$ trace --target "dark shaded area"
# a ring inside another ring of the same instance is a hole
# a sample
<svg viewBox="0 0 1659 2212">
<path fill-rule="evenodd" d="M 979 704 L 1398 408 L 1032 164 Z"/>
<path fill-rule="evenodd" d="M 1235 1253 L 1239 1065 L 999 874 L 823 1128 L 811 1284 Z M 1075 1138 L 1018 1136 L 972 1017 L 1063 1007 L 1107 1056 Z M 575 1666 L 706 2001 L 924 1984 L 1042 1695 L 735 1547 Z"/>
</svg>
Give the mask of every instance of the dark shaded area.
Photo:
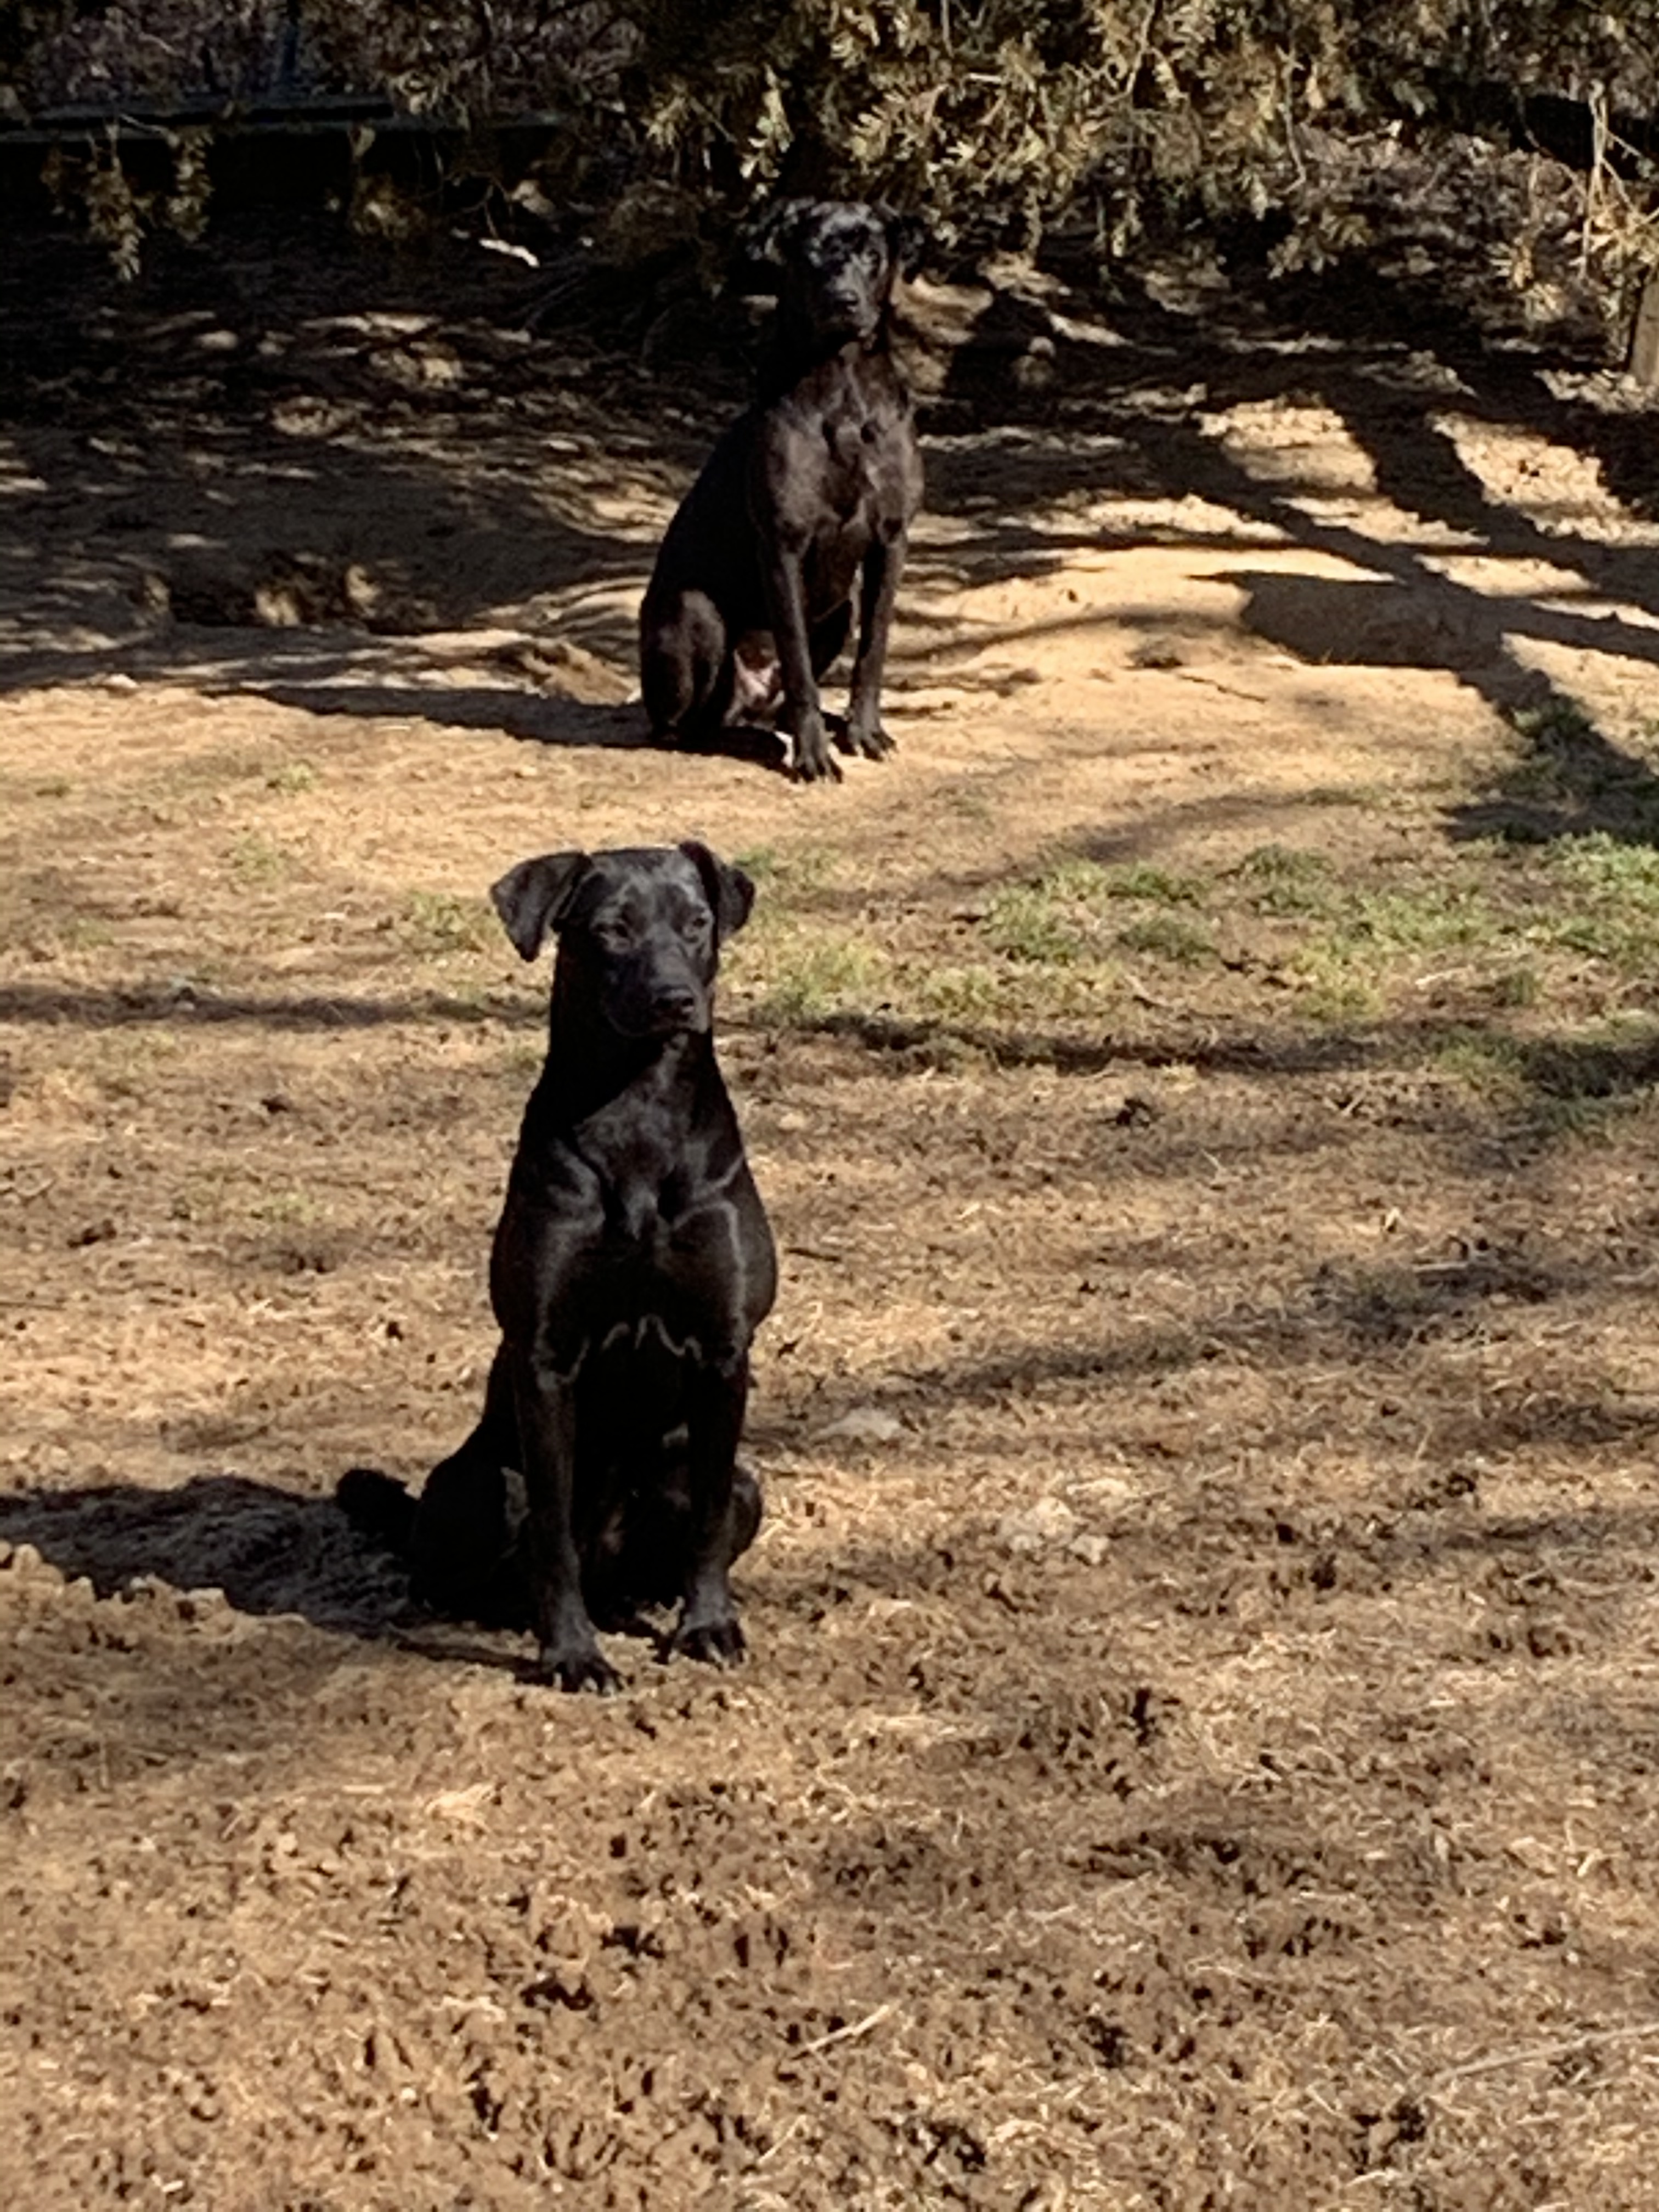
<svg viewBox="0 0 1659 2212">
<path fill-rule="evenodd" d="M 130 288 L 64 224 L 18 222 L 0 243 L 0 416 L 14 471 L 0 559 L 0 686 L 85 680 L 117 671 L 263 696 L 319 714 L 385 714 L 579 746 L 646 743 L 637 708 L 604 702 L 635 680 L 634 610 L 652 547 L 604 521 L 619 486 L 669 505 L 744 397 L 743 319 L 710 313 L 653 259 L 623 270 L 572 242 L 556 269 L 533 270 L 452 237 L 402 249 L 353 237 L 341 217 L 262 207 L 222 225 L 199 247 L 160 240 Z M 1584 353 L 1486 332 L 1462 300 L 1373 270 L 1190 290 L 1115 275 L 1058 246 L 1033 287 L 992 289 L 924 407 L 931 509 L 969 527 L 961 541 L 917 556 L 921 573 L 971 585 L 1050 572 L 1079 550 L 1158 543 L 1214 549 L 1217 576 L 1246 589 L 1248 627 L 1312 665 L 1443 668 L 1505 717 L 1518 738 L 1516 771 L 1448 815 L 1453 836 L 1659 835 L 1659 781 L 1516 650 L 1528 641 L 1656 663 L 1659 619 L 1659 550 L 1550 527 L 1486 491 L 1439 417 L 1530 433 L 1583 455 L 1637 520 L 1659 518 L 1659 452 L 1652 410 L 1596 403 L 1583 382 Z M 1331 410 L 1370 462 L 1377 492 L 1425 526 L 1416 543 L 1379 544 L 1288 471 L 1259 476 L 1211 428 L 1229 409 L 1285 398 Z M 1241 520 L 1243 538 L 1162 525 L 1066 528 L 1066 504 L 1113 499 L 1218 504 Z M 1488 597 L 1440 573 L 1451 550 L 1570 571 L 1561 591 Z M 895 693 L 948 664 L 952 644 L 902 599 L 890 676 Z M 1251 546 L 1300 548 L 1352 564 L 1353 581 L 1277 576 L 1249 562 Z M 772 742 L 736 732 L 726 750 L 776 766 Z M 1003 643 L 1041 649 L 1042 629 L 1011 628 Z"/>
<path fill-rule="evenodd" d="M 635 606 L 651 548 L 597 519 L 620 489 L 671 499 L 743 395 L 746 322 L 696 312 L 670 282 L 664 309 L 653 258 L 624 272 L 573 247 L 551 270 L 483 253 L 471 237 L 427 239 L 407 252 L 354 237 L 341 216 L 262 205 L 198 246 L 155 240 L 133 285 L 118 283 L 100 251 L 59 222 L 20 222 L 0 240 L 0 418 L 8 532 L 0 542 L 0 691 L 129 675 L 332 715 L 416 719 L 444 729 L 504 732 L 537 744 L 632 748 L 653 743 L 635 703 Z M 783 750 L 770 732 L 732 729 L 704 749 L 781 769 Z M 675 356 L 686 343 L 699 355 L 696 374 L 682 387 Z"/>
<path fill-rule="evenodd" d="M 217 1473 L 194 1477 L 175 1489 L 158 1490 L 116 1482 L 64 1490 L 38 1489 L 0 1496 L 0 1545 L 32 1545 L 49 1565 L 70 1580 L 85 1577 L 100 1598 L 137 1594 L 158 1583 L 177 1593 L 186 1620 L 213 1620 L 218 1592 L 234 1613 L 256 1617 L 296 1616 L 324 1632 L 379 1642 L 392 1638 L 402 1648 L 435 1660 L 487 1666 L 533 1679 L 533 1668 L 520 1637 L 440 1620 L 410 1603 L 406 1573 L 388 1552 L 356 1533 L 333 1500 L 307 1497 L 255 1479 Z"/>
<path fill-rule="evenodd" d="M 204 988 L 158 986 L 152 990 L 120 988 L 98 992 L 19 984 L 0 987 L 0 1021 L 47 1024 L 71 1022 L 93 1029 L 161 1024 L 185 1030 L 207 1022 L 245 1022 L 281 1030 L 349 1030 L 424 1021 L 462 1024 L 498 1020 L 517 1026 L 544 1026 L 545 1004 L 496 994 L 461 1000 L 432 993 L 397 999 L 324 996 L 283 1000 L 216 994 Z"/>
<path fill-rule="evenodd" d="M 1094 1039 L 1071 1033 L 1000 1030 L 949 1020 L 848 1012 L 751 1024 L 854 1042 L 896 1076 L 911 1073 L 906 1055 L 963 1046 L 1000 1066 L 1051 1066 L 1061 1073 L 1090 1076 L 1115 1066 L 1190 1066 L 1205 1073 L 1250 1074 L 1271 1080 L 1308 1074 L 1410 1066 L 1428 1061 L 1437 1048 L 1468 1034 L 1468 1021 L 1457 1019 L 1382 1022 L 1361 1030 L 1254 1031 L 1236 1026 L 1219 1036 L 1211 1026 L 1169 1030 L 1153 1039 L 1103 1033 Z M 1608 1099 L 1640 1094 L 1659 1083 L 1659 1039 L 1647 1036 L 1624 1042 L 1565 1039 L 1508 1039 L 1522 1079 L 1543 1100 Z"/>
<path fill-rule="evenodd" d="M 247 1477 L 222 1474 L 197 1476 L 176 1489 L 157 1491 L 116 1482 L 79 1489 L 29 1491 L 0 1497 L 0 1541 L 32 1545 L 66 1577 L 87 1577 L 100 1597 L 109 1597 L 143 1577 L 155 1577 L 182 1591 L 218 1589 L 238 1611 L 258 1615 L 298 1613 L 319 1628 L 361 1635 L 379 1635 L 400 1614 L 405 1601 L 404 1579 L 388 1555 L 358 1538 L 332 1501 L 307 1498 Z"/>
<path fill-rule="evenodd" d="M 316 688 L 270 683 L 261 687 L 261 695 L 276 703 L 323 716 L 413 717 L 440 728 L 502 734 L 533 744 L 628 750 L 650 748 L 654 741 L 637 706 L 596 704 L 562 697 L 528 697 L 521 691 L 471 687 L 456 690 L 331 683 Z"/>
</svg>

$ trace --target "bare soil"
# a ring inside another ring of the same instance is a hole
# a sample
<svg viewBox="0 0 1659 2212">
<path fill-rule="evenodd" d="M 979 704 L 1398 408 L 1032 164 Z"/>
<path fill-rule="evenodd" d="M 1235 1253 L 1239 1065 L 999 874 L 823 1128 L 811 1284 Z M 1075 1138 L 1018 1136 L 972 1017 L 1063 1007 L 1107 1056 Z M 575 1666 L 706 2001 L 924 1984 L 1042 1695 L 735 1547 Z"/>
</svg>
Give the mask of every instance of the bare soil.
<svg viewBox="0 0 1659 2212">
<path fill-rule="evenodd" d="M 0 440 L 0 2197 L 39 2212 L 118 2203 L 343 2212 L 531 2207 L 1409 2207 L 1414 2212 L 1659 2205 L 1659 1127 L 1651 971 L 1531 940 L 1542 988 L 1508 1006 L 1480 957 L 1403 951 L 1358 1012 L 1298 995 L 1297 922 L 1231 905 L 1206 954 L 1152 927 L 1099 970 L 987 950 L 1000 896 L 1066 859 L 1234 885 L 1253 854 L 1311 853 L 1335 880 L 1385 887 L 1589 839 L 1641 852 L 1651 831 L 1659 583 L 1655 424 L 1607 377 L 1413 319 L 1398 294 L 1289 325 L 1199 288 L 1088 298 L 1026 270 L 915 294 L 931 495 L 895 643 L 892 761 L 807 792 L 751 763 L 653 751 L 634 701 L 631 624 L 656 533 L 740 386 L 693 319 L 623 344 L 572 324 L 513 263 L 397 264 L 250 240 L 107 286 L 64 244 L 14 247 L 3 283 L 8 407 Z M 754 865 L 762 902 L 725 978 L 723 1054 L 785 1258 L 750 1424 L 769 1517 L 740 1576 L 751 1657 L 724 1674 L 618 1645 L 623 1696 L 562 1699 L 523 1680 L 524 1642 L 422 1619 L 330 1501 L 353 1462 L 418 1477 L 469 1424 L 491 1346 L 483 1264 L 544 1012 L 483 896 L 526 853 L 695 835 Z M 1498 1038 L 1510 1057 L 1495 1090 L 1464 1066 Z"/>
</svg>

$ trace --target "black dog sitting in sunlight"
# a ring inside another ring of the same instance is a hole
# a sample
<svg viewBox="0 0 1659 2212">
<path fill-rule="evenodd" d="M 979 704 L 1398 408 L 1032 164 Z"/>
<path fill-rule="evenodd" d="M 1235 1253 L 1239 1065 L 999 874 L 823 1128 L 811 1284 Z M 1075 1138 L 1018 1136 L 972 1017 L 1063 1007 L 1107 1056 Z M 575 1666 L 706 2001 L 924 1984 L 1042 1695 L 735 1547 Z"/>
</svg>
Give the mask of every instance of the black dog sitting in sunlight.
<svg viewBox="0 0 1659 2212">
<path fill-rule="evenodd" d="M 750 1344 L 775 1295 L 775 1247 L 714 1050 L 711 1005 L 720 943 L 749 917 L 753 884 L 698 843 L 672 848 L 551 854 L 522 863 L 495 885 L 492 896 L 520 957 L 534 960 L 550 933 L 558 937 L 547 1060 L 526 1108 L 490 1263 L 491 1298 L 501 1333 L 477 1426 L 413 1500 L 392 1477 L 356 1468 L 342 1479 L 339 1501 L 353 1522 L 410 1558 L 416 1595 L 441 1611 L 487 1621 L 534 1623 L 543 1678 L 568 1689 L 618 1687 L 595 1630 L 635 1628 L 640 1607 L 678 1604 L 667 1649 L 711 1661 L 734 1660 L 744 1650 L 728 1569 L 757 1534 L 762 1510 L 758 1484 L 735 1460 L 747 1403 Z"/>
</svg>

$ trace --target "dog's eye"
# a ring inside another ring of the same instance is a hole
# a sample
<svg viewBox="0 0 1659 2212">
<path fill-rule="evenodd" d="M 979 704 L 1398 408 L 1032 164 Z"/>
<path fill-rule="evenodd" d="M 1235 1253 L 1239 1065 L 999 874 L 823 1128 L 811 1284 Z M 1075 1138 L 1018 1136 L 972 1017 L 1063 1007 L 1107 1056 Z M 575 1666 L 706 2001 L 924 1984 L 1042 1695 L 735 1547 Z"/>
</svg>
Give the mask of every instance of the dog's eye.
<svg viewBox="0 0 1659 2212">
<path fill-rule="evenodd" d="M 630 925 L 623 918 L 607 921 L 597 926 L 593 933 L 598 942 L 607 950 L 624 951 L 632 944 L 634 933 Z"/>
</svg>

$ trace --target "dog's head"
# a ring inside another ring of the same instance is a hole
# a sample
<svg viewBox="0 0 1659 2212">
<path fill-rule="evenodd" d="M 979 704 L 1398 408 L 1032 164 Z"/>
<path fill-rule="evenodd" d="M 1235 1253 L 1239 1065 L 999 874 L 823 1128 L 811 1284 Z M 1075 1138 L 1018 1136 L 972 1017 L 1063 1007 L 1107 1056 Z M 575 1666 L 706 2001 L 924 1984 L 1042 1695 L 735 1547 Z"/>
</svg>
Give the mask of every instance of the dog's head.
<svg viewBox="0 0 1659 2212">
<path fill-rule="evenodd" d="M 924 230 L 918 218 L 900 215 L 883 204 L 795 198 L 776 206 L 748 236 L 744 288 L 756 294 L 775 293 L 784 315 L 822 340 L 866 339 L 876 334 L 888 306 L 896 276 L 914 275 L 921 263 Z"/>
<path fill-rule="evenodd" d="M 696 842 L 677 846 L 543 855 L 520 863 L 492 887 L 491 896 L 514 945 L 526 962 L 536 958 L 550 934 L 558 936 L 560 976 L 577 987 L 610 1026 L 624 1036 L 644 1038 L 709 1030 L 720 945 L 746 921 L 755 896 L 751 878 Z"/>
</svg>

